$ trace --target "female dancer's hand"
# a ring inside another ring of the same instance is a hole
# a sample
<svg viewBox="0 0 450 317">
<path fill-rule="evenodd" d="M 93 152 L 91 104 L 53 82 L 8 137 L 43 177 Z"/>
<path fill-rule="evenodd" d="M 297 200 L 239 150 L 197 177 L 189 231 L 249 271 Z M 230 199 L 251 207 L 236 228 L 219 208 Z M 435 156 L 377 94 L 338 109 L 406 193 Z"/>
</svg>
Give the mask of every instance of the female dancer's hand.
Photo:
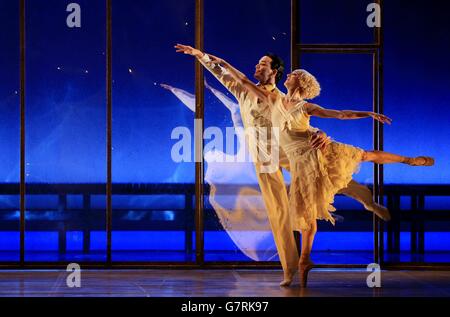
<svg viewBox="0 0 450 317">
<path fill-rule="evenodd" d="M 375 112 L 370 112 L 369 115 L 374 119 L 384 124 L 384 123 L 391 124 L 392 120 L 392 119 L 382 114 L 374 113 Z"/>
<path fill-rule="evenodd" d="M 204 54 L 204 53 L 199 50 L 187 45 L 177 44 L 174 47 L 176 48 L 176 52 L 179 52 L 193 56 L 197 58 L 202 58 Z"/>
<path fill-rule="evenodd" d="M 318 130 L 320 131 L 318 131 L 311 135 L 310 143 L 313 148 L 322 150 L 326 148 L 326 146 L 330 144 L 331 140 L 326 134 L 325 132 Z"/>
</svg>

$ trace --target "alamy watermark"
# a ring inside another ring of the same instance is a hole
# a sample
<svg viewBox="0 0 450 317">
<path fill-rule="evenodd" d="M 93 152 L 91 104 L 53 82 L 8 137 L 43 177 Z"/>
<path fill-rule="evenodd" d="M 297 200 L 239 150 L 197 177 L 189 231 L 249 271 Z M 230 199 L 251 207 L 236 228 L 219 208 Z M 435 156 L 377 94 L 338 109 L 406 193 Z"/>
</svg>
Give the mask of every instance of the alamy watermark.
<svg viewBox="0 0 450 317">
<path fill-rule="evenodd" d="M 371 28 L 376 27 L 378 28 L 381 27 L 381 9 L 380 4 L 374 3 L 369 3 L 365 11 L 370 12 L 366 20 L 367 26 Z"/>
<path fill-rule="evenodd" d="M 172 130 L 171 139 L 177 141 L 172 145 L 171 152 L 171 159 L 175 162 L 199 162 L 208 155 L 207 162 L 236 163 L 254 162 L 259 164 L 261 173 L 272 173 L 279 169 L 279 129 L 275 127 L 253 127 L 245 128 L 225 127 L 225 135 L 220 127 L 208 127 L 202 132 L 202 119 L 196 119 L 194 129 L 194 138 L 191 132 L 187 127 L 177 127 Z M 225 154 L 234 152 L 236 139 L 239 140 L 239 149 L 235 155 Z M 201 148 L 199 140 L 209 141 Z M 194 154 L 192 152 L 192 145 L 195 140 Z"/>
<path fill-rule="evenodd" d="M 67 16 L 66 23 L 69 28 L 80 28 L 81 26 L 81 8 L 79 4 L 77 3 L 71 3 L 67 5 L 66 10 L 66 11 L 71 13 Z"/>
<path fill-rule="evenodd" d="M 80 288 L 81 286 L 81 269 L 79 264 L 75 263 L 70 263 L 67 267 L 66 271 L 71 273 L 67 275 L 66 282 L 67 287 L 72 288 Z"/>
<path fill-rule="evenodd" d="M 372 263 L 367 266 L 367 272 L 371 272 L 367 277 L 366 282 L 368 287 L 371 288 L 380 288 L 381 286 L 381 274 L 380 265 L 376 263 Z"/>
</svg>

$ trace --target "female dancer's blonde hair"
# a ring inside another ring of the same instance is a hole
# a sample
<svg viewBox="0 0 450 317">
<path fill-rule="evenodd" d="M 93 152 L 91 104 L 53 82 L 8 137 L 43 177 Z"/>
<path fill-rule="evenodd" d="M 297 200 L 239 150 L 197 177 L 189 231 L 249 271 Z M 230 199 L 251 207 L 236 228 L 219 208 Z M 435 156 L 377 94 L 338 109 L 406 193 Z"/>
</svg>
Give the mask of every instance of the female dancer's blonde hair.
<svg viewBox="0 0 450 317">
<path fill-rule="evenodd" d="M 320 85 L 316 78 L 312 74 L 307 71 L 303 69 L 297 69 L 292 72 L 292 73 L 297 75 L 298 77 L 299 88 L 301 88 L 301 92 L 300 94 L 302 99 L 312 99 L 318 96 L 319 96 L 321 89 Z"/>
</svg>

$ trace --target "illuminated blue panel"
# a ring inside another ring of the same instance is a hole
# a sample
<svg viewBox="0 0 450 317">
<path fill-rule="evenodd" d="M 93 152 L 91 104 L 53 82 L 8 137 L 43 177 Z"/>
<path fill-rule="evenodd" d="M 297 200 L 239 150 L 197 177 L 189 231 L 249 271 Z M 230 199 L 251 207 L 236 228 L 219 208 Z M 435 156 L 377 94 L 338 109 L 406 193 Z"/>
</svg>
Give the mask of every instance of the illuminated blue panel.
<svg viewBox="0 0 450 317">
<path fill-rule="evenodd" d="M 425 235 L 425 250 L 428 251 L 444 251 L 448 252 L 450 247 L 450 232 L 426 232 Z"/>
<path fill-rule="evenodd" d="M 43 231 L 39 231 L 33 232 L 27 231 L 25 238 L 25 242 L 27 251 L 54 251 L 58 250 L 58 232 Z"/>
<path fill-rule="evenodd" d="M 65 24 L 67 2 L 27 0 L 27 49 L 26 184 L 45 182 L 53 184 L 106 183 L 106 142 L 104 1 L 79 0 L 82 10 L 82 29 L 68 29 Z M 172 128 L 179 126 L 193 127 L 193 112 L 158 84 L 167 83 L 193 94 L 194 88 L 193 59 L 175 53 L 172 46 L 175 42 L 194 43 L 194 2 L 166 1 L 133 1 L 113 0 L 114 73 L 113 96 L 113 182 L 133 184 L 147 183 L 186 184 L 194 186 L 194 163 L 174 163 L 170 158 Z M 436 166 L 432 168 L 385 165 L 384 179 L 387 184 L 450 184 L 450 164 L 448 110 L 450 79 L 448 11 L 413 0 L 407 9 L 397 1 L 385 1 L 385 23 L 384 98 L 385 112 L 395 121 L 384 129 L 384 149 L 410 155 L 428 154 L 436 157 Z M 271 50 L 284 58 L 289 69 L 290 1 L 232 1 L 205 1 L 205 50 L 224 56 L 250 76 L 258 57 Z M 130 252 L 161 249 L 184 252 L 185 240 L 183 210 L 186 196 L 182 194 L 153 196 L 113 193 L 113 250 Z M 58 260 L 58 220 L 76 227 L 67 233 L 67 251 L 77 257 L 82 249 L 83 229 L 92 230 L 90 251 L 105 253 L 105 194 L 91 195 L 91 211 L 76 218 L 76 212 L 57 213 L 58 195 L 26 195 L 26 259 Z M 0 183 L 17 185 L 19 178 L 19 58 L 18 1 L 0 1 L 0 111 Z M 301 66 L 312 68 L 323 84 L 322 96 L 316 100 L 323 105 L 344 108 L 371 109 L 371 57 L 353 55 L 339 59 L 317 59 L 304 55 Z M 301 37 L 306 42 L 369 42 L 374 34 L 370 28 L 357 28 L 365 22 L 367 1 L 349 0 L 345 7 L 337 7 L 338 1 L 306 1 L 302 2 Z M 19 197 L 0 194 L 0 222 L 7 227 L 0 234 L 0 259 L 17 260 L 19 247 Z M 373 249 L 372 232 L 338 232 L 338 228 L 329 232 L 319 232 L 314 248 L 323 253 L 324 262 L 333 262 L 333 256 L 326 257 L 326 252 L 369 250 Z M 372 123 L 368 119 L 350 122 L 315 119 L 312 121 L 336 139 L 366 148 L 372 148 Z M 206 258 L 211 259 L 222 250 L 221 259 L 225 261 L 243 257 L 227 234 L 219 228 L 205 233 Z M 448 219 L 437 223 L 426 223 L 425 258 L 440 261 L 444 258 L 426 256 L 449 251 Z M 224 127 L 231 123 L 228 111 L 207 90 L 206 99 L 205 125 Z M 449 210 L 449 197 L 425 197 L 426 209 Z M 366 162 L 356 178 L 363 183 L 372 183 L 372 164 Z M 346 198 L 336 197 L 337 209 L 360 209 L 359 204 Z M 83 195 L 68 195 L 67 206 L 72 209 L 83 209 Z M 400 245 L 401 251 L 410 252 L 410 234 L 402 231 Z M 131 254 L 126 260 L 164 260 L 165 254 L 159 257 Z M 400 207 L 408 212 L 410 198 L 402 195 Z M 159 228 L 145 229 L 157 220 L 168 220 Z M 225 90 L 207 73 L 207 79 L 214 87 Z M 177 226 L 180 231 L 165 230 L 164 224 Z M 233 12 L 233 24 L 229 15 L 216 12 Z M 96 215 L 92 224 L 85 215 Z M 400 15 L 405 23 L 397 23 Z"/>
<path fill-rule="evenodd" d="M 77 231 L 66 232 L 66 239 L 67 251 L 81 251 L 83 248 L 83 232 Z"/>
<path fill-rule="evenodd" d="M 188 142 L 186 150 L 191 151 L 190 162 L 175 162 L 171 157 L 173 145 L 179 140 L 172 138 L 172 133 L 177 128 L 184 128 L 193 137 L 194 112 L 170 91 L 163 88 L 161 83 L 184 90 L 190 94 L 194 93 L 194 59 L 176 52 L 173 46 L 177 43 L 194 44 L 195 34 L 195 0 L 181 1 L 177 0 L 159 1 L 136 0 L 131 3 L 125 0 L 113 0 L 113 79 L 113 159 L 112 182 L 132 184 L 137 193 L 122 193 L 113 190 L 112 202 L 113 208 L 112 261 L 172 261 L 176 262 L 190 260 L 193 255 L 185 253 L 185 228 L 194 226 L 194 210 L 185 210 L 186 202 L 191 198 L 194 187 L 195 165 L 193 161 L 193 142 Z M 147 195 L 139 191 L 146 187 L 141 184 L 150 184 L 160 192 Z M 162 184 L 168 188 L 166 194 L 155 184 Z M 194 102 L 193 96 L 189 101 Z"/>
<path fill-rule="evenodd" d="M 81 27 L 70 27 L 66 20 L 69 14 L 66 10 L 68 2 L 56 0 L 41 1 L 37 0 L 26 0 L 26 46 L 27 50 L 26 59 L 27 70 L 26 85 L 25 143 L 26 149 L 26 205 L 25 260 L 54 261 L 67 259 L 82 256 L 87 261 L 93 260 L 81 251 L 79 234 L 66 233 L 67 245 L 58 247 L 58 234 L 62 229 L 78 231 L 105 228 L 105 198 L 106 162 L 105 41 L 105 2 L 101 0 L 83 0 L 77 1 L 81 8 Z M 80 184 L 99 183 L 96 195 L 91 196 L 91 210 L 81 213 L 73 209 L 82 209 L 82 195 L 92 195 L 89 189 Z M 65 184 L 82 194 L 76 198 L 68 194 L 60 184 Z M 39 191 L 39 195 L 29 192 L 32 186 Z M 45 232 L 53 232 L 45 239 Z M 91 243 L 97 243 L 94 236 Z M 63 253 L 66 246 L 67 254 Z M 53 253 L 46 251 L 58 251 Z"/>
<path fill-rule="evenodd" d="M 299 36 L 302 43 L 317 43 L 321 44 L 326 43 L 374 43 L 374 34 L 373 29 L 368 27 L 366 21 L 369 14 L 367 11 L 367 6 L 375 1 L 369 0 L 345 0 L 345 2 L 337 0 L 300 0 L 299 12 L 300 32 Z"/>
<path fill-rule="evenodd" d="M 20 243 L 20 232 L 16 231 L 18 232 L 0 232 L 0 251 L 14 251 L 19 249 L 17 247 Z"/>
<path fill-rule="evenodd" d="M 154 250 L 169 251 L 178 250 L 183 251 L 185 247 L 184 237 L 185 233 L 181 231 L 114 231 L 112 235 L 114 250 Z"/>
</svg>

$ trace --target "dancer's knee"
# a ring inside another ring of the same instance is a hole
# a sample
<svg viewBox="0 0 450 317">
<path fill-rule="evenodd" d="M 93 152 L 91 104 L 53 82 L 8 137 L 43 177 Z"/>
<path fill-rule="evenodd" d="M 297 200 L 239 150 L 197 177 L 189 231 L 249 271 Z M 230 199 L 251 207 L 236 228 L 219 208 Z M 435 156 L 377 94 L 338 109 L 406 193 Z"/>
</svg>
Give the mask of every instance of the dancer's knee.
<svg viewBox="0 0 450 317">
<path fill-rule="evenodd" d="M 315 222 L 312 222 L 307 230 L 302 230 L 301 233 L 304 236 L 312 236 L 316 234 L 317 232 L 317 221 L 313 221 Z"/>
<path fill-rule="evenodd" d="M 313 222 L 310 229 L 311 229 L 310 232 L 311 230 L 311 234 L 316 234 L 317 232 L 317 222 L 316 220 L 314 221 Z"/>
</svg>

